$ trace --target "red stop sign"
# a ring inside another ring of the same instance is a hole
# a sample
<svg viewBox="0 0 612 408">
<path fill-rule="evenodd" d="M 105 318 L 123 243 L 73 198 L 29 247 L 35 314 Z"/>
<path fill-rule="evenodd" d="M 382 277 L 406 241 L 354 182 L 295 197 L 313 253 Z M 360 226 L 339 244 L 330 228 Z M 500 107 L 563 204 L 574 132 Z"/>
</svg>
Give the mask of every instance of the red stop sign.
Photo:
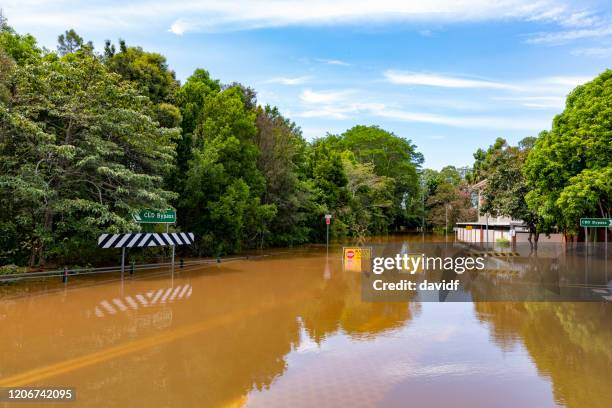
<svg viewBox="0 0 612 408">
<path fill-rule="evenodd" d="M 349 259 L 354 257 L 355 255 L 354 251 L 352 250 L 348 250 L 346 253 L 346 257 L 349 258 Z"/>
<path fill-rule="evenodd" d="M 327 225 L 330 225 L 331 219 L 330 218 L 326 218 L 325 220 Z"/>
</svg>

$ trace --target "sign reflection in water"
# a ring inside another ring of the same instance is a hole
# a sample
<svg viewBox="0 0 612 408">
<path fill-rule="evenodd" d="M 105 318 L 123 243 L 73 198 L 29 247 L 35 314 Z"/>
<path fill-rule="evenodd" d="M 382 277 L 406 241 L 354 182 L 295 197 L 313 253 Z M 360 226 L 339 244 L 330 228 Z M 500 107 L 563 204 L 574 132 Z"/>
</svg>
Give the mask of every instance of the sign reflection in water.
<svg viewBox="0 0 612 408">
<path fill-rule="evenodd" d="M 488 406 L 503 407 L 534 406 L 607 407 L 612 399 L 612 328 L 610 303 L 530 303 L 514 302 L 478 303 L 362 302 L 359 273 L 342 271 L 341 249 L 332 247 L 326 264 L 325 249 L 299 250 L 264 258 L 201 266 L 174 275 L 174 287 L 192 285 L 192 297 L 156 305 L 100 318 L 93 312 L 99 301 L 134 296 L 172 287 L 171 276 L 142 276 L 124 281 L 123 296 L 120 281 L 38 294 L 35 286 L 3 288 L 0 303 L 0 386 L 7 386 L 24 377 L 27 385 L 58 386 L 69 384 L 77 389 L 79 402 L 88 406 L 187 406 L 210 407 L 233 406 L 404 406 L 408 400 L 413 406 Z M 165 325 L 138 325 L 139 313 L 172 312 Z"/>
</svg>

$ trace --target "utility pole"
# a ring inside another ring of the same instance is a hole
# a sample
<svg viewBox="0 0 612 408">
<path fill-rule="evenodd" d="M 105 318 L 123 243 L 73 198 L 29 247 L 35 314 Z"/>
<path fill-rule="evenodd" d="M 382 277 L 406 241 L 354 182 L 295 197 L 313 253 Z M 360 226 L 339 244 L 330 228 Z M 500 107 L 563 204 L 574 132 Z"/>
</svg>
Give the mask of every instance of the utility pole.
<svg viewBox="0 0 612 408">
<path fill-rule="evenodd" d="M 445 242 L 447 241 L 448 235 L 448 204 L 446 204 L 445 207 Z"/>
<path fill-rule="evenodd" d="M 422 195 L 421 193 L 422 199 L 422 226 L 421 224 L 422 230 L 423 238 L 424 240 L 424 235 L 425 229 L 424 231 L 425 225 L 425 207 L 424 203 L 425 193 L 425 181 L 423 176 L 421 173 L 421 183 Z"/>
</svg>

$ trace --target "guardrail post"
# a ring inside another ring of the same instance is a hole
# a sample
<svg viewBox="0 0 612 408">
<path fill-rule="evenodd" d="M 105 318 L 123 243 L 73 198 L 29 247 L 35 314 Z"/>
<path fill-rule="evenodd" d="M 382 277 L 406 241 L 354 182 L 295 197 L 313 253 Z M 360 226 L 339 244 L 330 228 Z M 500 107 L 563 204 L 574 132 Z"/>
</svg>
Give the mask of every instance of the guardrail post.
<svg viewBox="0 0 612 408">
<path fill-rule="evenodd" d="M 68 272 L 67 267 L 64 267 L 62 281 L 63 283 L 67 283 L 68 279 Z"/>
<path fill-rule="evenodd" d="M 183 268 L 184 266 L 184 260 L 182 257 L 179 262 L 180 266 L 180 268 Z"/>
<path fill-rule="evenodd" d="M 133 259 L 131 262 L 130 273 L 130 275 L 133 275 L 134 274 L 135 266 L 135 262 Z"/>
<path fill-rule="evenodd" d="M 220 257 L 217 257 L 216 260 L 217 263 L 221 263 L 221 261 Z"/>
<path fill-rule="evenodd" d="M 121 266 L 121 270 L 122 278 L 125 270 L 125 247 L 122 247 L 122 251 Z"/>
</svg>

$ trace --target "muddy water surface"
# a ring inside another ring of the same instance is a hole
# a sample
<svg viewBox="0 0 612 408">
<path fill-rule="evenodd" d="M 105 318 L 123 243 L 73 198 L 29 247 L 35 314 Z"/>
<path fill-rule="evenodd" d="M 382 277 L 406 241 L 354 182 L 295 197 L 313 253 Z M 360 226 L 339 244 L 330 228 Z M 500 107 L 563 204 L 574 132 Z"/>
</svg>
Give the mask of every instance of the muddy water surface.
<svg viewBox="0 0 612 408">
<path fill-rule="evenodd" d="M 339 252 L 333 249 L 327 259 L 324 249 L 300 249 L 260 258 L 187 268 L 178 272 L 140 273 L 121 281 L 75 283 L 39 290 L 34 285 L 26 294 L 22 283 L 2 292 L 0 300 L 0 386 L 68 386 L 76 388 L 77 400 L 60 406 L 293 407 L 383 406 L 454 407 L 608 407 L 612 405 L 612 308 L 609 303 L 417 303 L 371 303 L 362 301 L 359 273 L 343 272 Z"/>
</svg>

